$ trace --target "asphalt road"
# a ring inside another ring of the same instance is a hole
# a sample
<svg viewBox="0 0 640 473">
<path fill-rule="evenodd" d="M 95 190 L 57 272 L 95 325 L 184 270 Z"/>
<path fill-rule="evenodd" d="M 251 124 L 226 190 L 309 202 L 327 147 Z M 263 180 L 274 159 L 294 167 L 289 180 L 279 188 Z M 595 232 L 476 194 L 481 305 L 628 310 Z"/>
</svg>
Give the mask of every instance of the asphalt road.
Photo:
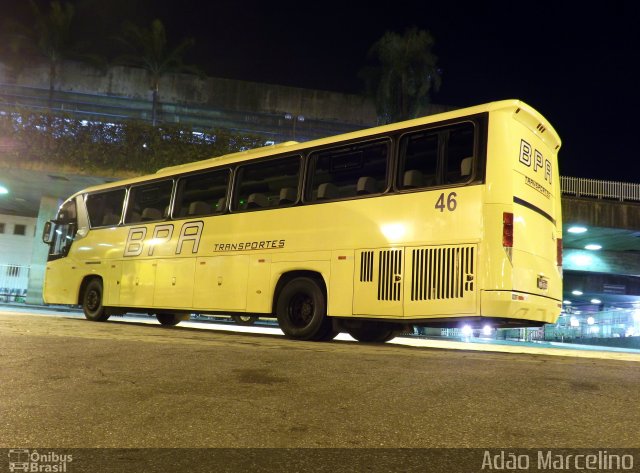
<svg viewBox="0 0 640 473">
<path fill-rule="evenodd" d="M 329 343 L 290 341 L 279 335 L 245 333 L 184 327 L 169 328 L 114 318 L 105 323 L 90 322 L 70 315 L 46 316 L 12 312 L 8 309 L 0 311 L 0 449 L 21 446 L 47 446 L 52 448 L 241 447 L 294 447 L 531 448 L 640 448 L 640 362 L 634 361 L 442 349 L 336 341 Z"/>
</svg>

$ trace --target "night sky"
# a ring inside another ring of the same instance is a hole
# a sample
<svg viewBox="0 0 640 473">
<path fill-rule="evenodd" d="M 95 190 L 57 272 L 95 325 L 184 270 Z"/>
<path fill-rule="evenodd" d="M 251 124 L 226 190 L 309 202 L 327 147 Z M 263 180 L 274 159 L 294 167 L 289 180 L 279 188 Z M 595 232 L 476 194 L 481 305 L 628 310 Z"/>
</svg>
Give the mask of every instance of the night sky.
<svg viewBox="0 0 640 473">
<path fill-rule="evenodd" d="M 185 3 L 201 5 L 177 16 L 174 1 L 159 9 L 171 20 L 172 35 L 193 35 L 198 42 L 192 53 L 208 60 L 212 75 L 302 87 L 357 93 L 364 88 L 357 74 L 364 64 L 369 47 L 388 30 L 400 32 L 411 26 L 429 30 L 435 38 L 435 51 L 443 72 L 443 86 L 432 98 L 432 102 L 458 106 L 467 106 L 500 99 L 517 98 L 529 103 L 548 119 L 561 136 L 560 169 L 562 175 L 640 182 L 640 153 L 636 144 L 635 110 L 639 104 L 640 10 L 637 2 L 599 2 L 591 10 L 571 2 L 504 2 L 384 2 L 379 6 L 346 2 L 232 2 L 193 1 Z"/>
<path fill-rule="evenodd" d="M 640 93 L 637 72 L 640 55 L 640 8 L 637 2 L 598 2 L 591 8 L 572 2 L 401 2 L 277 2 L 194 0 L 177 1 L 138 0 L 137 19 L 142 22 L 156 16 L 164 21 L 172 41 L 191 35 L 197 41 L 186 60 L 202 64 L 209 75 L 221 77 L 359 94 L 364 89 L 358 73 L 365 63 L 368 48 L 389 29 L 400 33 L 412 25 L 430 31 L 436 40 L 434 50 L 443 73 L 442 88 L 432 96 L 432 102 L 461 107 L 508 98 L 524 100 L 543 114 L 560 134 L 563 144 L 560 154 L 560 170 L 562 175 L 626 181 L 640 183 L 640 156 L 636 144 L 635 114 Z M 111 0 L 108 4 L 133 5 L 136 1 Z"/>
</svg>

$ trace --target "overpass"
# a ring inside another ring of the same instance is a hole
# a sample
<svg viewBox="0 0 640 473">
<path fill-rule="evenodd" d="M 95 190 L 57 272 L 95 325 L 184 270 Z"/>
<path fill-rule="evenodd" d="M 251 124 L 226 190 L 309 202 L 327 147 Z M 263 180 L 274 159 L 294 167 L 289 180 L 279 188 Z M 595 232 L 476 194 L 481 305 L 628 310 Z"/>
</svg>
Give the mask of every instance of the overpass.
<svg viewBox="0 0 640 473">
<path fill-rule="evenodd" d="M 564 271 L 564 311 L 556 327 L 548 327 L 546 339 L 590 341 L 594 343 L 605 338 L 610 345 L 629 346 L 630 336 L 637 342 L 640 331 L 640 184 L 604 181 L 569 177 L 561 177 L 563 219 Z M 640 343 L 632 345 L 640 349 Z"/>
</svg>

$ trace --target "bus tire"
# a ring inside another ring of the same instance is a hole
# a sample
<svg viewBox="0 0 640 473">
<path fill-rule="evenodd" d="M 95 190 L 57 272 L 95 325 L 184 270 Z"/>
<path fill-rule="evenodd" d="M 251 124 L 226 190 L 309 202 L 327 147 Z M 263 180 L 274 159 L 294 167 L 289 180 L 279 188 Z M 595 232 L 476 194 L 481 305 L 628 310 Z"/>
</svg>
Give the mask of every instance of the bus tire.
<svg viewBox="0 0 640 473">
<path fill-rule="evenodd" d="M 174 326 L 178 324 L 183 318 L 178 314 L 168 313 L 156 313 L 156 317 L 159 323 L 164 326 Z"/>
<path fill-rule="evenodd" d="M 383 343 L 389 341 L 395 337 L 397 333 L 397 329 L 394 325 L 376 322 L 361 322 L 363 323 L 349 327 L 348 332 L 353 338 L 360 342 L 373 343 Z"/>
<path fill-rule="evenodd" d="M 332 341 L 340 332 L 333 328 L 332 324 L 326 324 L 325 323 L 326 327 L 319 331 L 313 338 L 314 341 L 326 341 L 324 342 Z"/>
<path fill-rule="evenodd" d="M 82 298 L 82 307 L 86 319 L 99 322 L 106 321 L 110 316 L 103 304 L 103 285 L 101 280 L 97 278 L 93 278 L 88 283 L 84 290 Z"/>
<path fill-rule="evenodd" d="M 327 335 L 327 327 L 331 327 L 331 321 L 326 315 L 326 299 L 323 290 L 314 279 L 307 277 L 299 277 L 287 282 L 279 294 L 276 305 L 276 316 L 281 329 L 287 337 L 300 340 L 316 340 L 316 337 L 322 337 Z"/>
<path fill-rule="evenodd" d="M 231 316 L 232 319 L 237 325 L 246 326 L 254 325 L 258 319 L 258 317 L 253 315 L 242 315 L 236 314 Z"/>
</svg>

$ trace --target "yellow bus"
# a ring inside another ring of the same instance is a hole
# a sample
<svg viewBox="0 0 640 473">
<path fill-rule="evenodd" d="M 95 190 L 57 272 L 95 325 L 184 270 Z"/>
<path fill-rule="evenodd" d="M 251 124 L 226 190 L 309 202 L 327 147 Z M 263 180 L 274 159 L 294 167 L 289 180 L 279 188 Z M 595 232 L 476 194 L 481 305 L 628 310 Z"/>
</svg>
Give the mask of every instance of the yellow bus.
<svg viewBox="0 0 640 473">
<path fill-rule="evenodd" d="M 359 341 L 384 342 L 411 326 L 454 327 L 461 325 L 503 327 L 534 326 L 555 322 L 562 308 L 562 223 L 557 155 L 561 140 L 550 124 L 537 111 L 519 100 L 506 100 L 302 143 L 288 142 L 159 170 L 156 174 L 96 186 L 78 192 L 63 203 L 55 219 L 46 224 L 43 239 L 50 247 L 44 286 L 44 300 L 48 303 L 81 305 L 88 320 L 103 321 L 112 315 L 138 311 L 155 314 L 162 325 L 174 325 L 193 313 L 245 315 L 276 318 L 285 336 L 305 340 L 330 340 L 343 330 Z"/>
</svg>

